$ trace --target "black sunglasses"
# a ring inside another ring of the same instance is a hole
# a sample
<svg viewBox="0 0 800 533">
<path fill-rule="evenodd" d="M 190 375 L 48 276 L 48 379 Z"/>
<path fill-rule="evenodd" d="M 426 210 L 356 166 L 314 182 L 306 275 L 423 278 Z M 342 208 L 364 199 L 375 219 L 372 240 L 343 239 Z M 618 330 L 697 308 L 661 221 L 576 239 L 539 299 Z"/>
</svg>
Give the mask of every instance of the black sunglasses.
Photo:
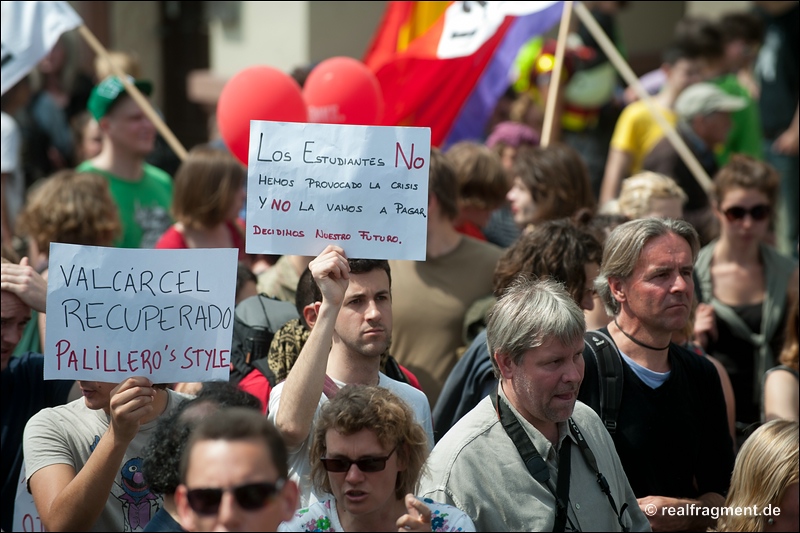
<svg viewBox="0 0 800 533">
<path fill-rule="evenodd" d="M 286 480 L 281 479 L 274 483 L 265 482 L 241 485 L 229 489 L 215 488 L 202 488 L 187 490 L 187 500 L 192 510 L 198 514 L 205 515 L 217 515 L 224 492 L 231 492 L 237 503 L 242 509 L 250 511 L 259 509 L 265 506 L 267 502 L 280 492 Z"/>
<path fill-rule="evenodd" d="M 759 204 L 749 209 L 739 206 L 734 206 L 727 209 L 723 212 L 728 220 L 731 222 L 744 219 L 749 214 L 754 221 L 763 221 L 769 216 L 771 209 L 769 205 L 765 204 Z"/>
<path fill-rule="evenodd" d="M 353 464 L 357 466 L 361 472 L 368 473 L 373 473 L 385 470 L 387 460 L 393 455 L 397 448 L 396 446 L 387 456 L 381 457 L 369 457 L 357 460 L 351 460 L 347 458 L 324 458 L 320 459 L 324 467 L 328 472 L 341 473 L 348 472 Z"/>
</svg>

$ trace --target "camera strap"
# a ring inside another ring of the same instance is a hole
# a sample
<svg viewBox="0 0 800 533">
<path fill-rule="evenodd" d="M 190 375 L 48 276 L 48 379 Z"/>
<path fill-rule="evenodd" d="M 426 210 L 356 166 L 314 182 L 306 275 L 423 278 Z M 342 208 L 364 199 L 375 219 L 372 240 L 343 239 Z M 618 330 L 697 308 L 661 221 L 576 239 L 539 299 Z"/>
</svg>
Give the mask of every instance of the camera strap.
<svg viewBox="0 0 800 533">
<path fill-rule="evenodd" d="M 494 392 L 491 396 L 491 400 L 502 426 L 515 445 L 529 472 L 534 479 L 544 485 L 552 494 L 552 489 L 548 483 L 550 476 L 546 463 L 526 433 L 518 419 L 511 411 L 504 400 Z M 569 501 L 569 491 L 571 467 L 571 439 L 567 438 L 562 442 L 559 454 L 558 476 L 554 495 L 556 500 L 556 514 L 553 531 L 558 532 L 565 531 Z M 606 495 L 623 532 L 629 531 L 628 527 L 624 525 L 622 517 L 628 506 L 625 502 L 618 511 L 607 480 L 599 470 L 596 459 L 577 425 L 572 418 L 568 418 L 568 427 L 576 441 L 586 463 L 595 474 L 601 491 Z"/>
<path fill-rule="evenodd" d="M 548 483 L 550 476 L 547 465 L 515 415 L 510 410 L 503 399 L 498 397 L 496 392 L 491 395 L 491 399 L 499 420 L 520 454 L 527 469 L 533 478 L 544 486 L 552 493 L 552 489 Z M 567 438 L 563 441 L 559 455 L 558 476 L 554 495 L 556 500 L 556 515 L 553 528 L 553 532 L 564 532 L 568 518 L 567 513 L 568 506 L 571 463 L 571 440 Z"/>
</svg>

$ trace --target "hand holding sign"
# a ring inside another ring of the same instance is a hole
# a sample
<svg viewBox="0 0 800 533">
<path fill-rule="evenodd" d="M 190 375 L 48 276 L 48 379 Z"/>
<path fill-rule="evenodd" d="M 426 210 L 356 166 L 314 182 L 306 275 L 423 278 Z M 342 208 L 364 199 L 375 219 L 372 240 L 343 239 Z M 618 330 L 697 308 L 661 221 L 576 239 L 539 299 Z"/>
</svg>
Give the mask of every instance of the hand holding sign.
<svg viewBox="0 0 800 533">
<path fill-rule="evenodd" d="M 292 77 L 272 67 L 264 66 L 254 66 L 239 72 L 227 82 L 220 95 L 217 107 L 217 120 L 220 133 L 226 145 L 241 162 L 247 166 L 250 125 L 250 120 L 264 120 L 294 122 L 305 122 L 307 118 L 306 105 L 299 85 Z"/>
<path fill-rule="evenodd" d="M 329 244 L 322 253 L 309 263 L 309 268 L 322 294 L 324 302 L 338 308 L 343 302 L 345 293 L 349 284 L 350 270 L 348 261 L 342 248 Z"/>
<path fill-rule="evenodd" d="M 154 401 L 158 393 L 148 378 L 138 376 L 129 378 L 118 385 L 111 391 L 110 403 L 111 425 L 116 437 L 129 443 L 137 434 L 142 422 L 152 415 L 154 410 Z"/>
</svg>

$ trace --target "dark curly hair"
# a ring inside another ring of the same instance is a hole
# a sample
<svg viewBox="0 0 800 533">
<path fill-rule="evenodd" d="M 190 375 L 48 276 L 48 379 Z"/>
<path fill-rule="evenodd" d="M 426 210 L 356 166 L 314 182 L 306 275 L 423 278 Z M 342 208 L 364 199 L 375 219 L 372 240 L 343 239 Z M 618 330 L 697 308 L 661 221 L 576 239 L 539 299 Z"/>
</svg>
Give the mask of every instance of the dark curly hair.
<svg viewBox="0 0 800 533">
<path fill-rule="evenodd" d="M 493 293 L 498 299 L 520 273 L 541 278 L 552 278 L 564 284 L 568 292 L 579 305 L 582 301 L 586 282 L 585 265 L 593 263 L 600 265 L 602 257 L 602 246 L 592 233 L 578 227 L 571 219 L 564 218 L 538 223 L 531 232 L 522 234 L 517 240 L 500 258 L 495 269 L 493 283 Z"/>
<path fill-rule="evenodd" d="M 143 451 L 143 474 L 152 491 L 163 494 L 174 494 L 180 482 L 179 470 L 182 454 L 191 432 L 201 421 L 221 408 L 234 407 L 243 407 L 261 411 L 261 403 L 258 398 L 240 389 L 231 382 L 206 382 L 196 397 L 182 403 L 167 417 L 160 419 L 148 443 Z"/>
</svg>

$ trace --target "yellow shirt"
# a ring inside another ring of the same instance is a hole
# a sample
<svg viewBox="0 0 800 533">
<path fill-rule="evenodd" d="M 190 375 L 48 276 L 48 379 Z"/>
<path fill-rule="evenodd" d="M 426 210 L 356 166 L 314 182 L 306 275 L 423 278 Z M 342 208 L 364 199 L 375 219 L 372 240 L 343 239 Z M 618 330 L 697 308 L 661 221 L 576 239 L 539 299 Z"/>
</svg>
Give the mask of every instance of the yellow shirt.
<svg viewBox="0 0 800 533">
<path fill-rule="evenodd" d="M 663 131 L 645 103 L 641 101 L 637 101 L 624 108 L 617 121 L 610 145 L 612 148 L 627 152 L 633 156 L 630 176 L 640 171 L 645 157 L 655 145 L 664 135 Z M 667 121 L 674 126 L 677 120 L 674 111 L 655 104 Z"/>
</svg>

